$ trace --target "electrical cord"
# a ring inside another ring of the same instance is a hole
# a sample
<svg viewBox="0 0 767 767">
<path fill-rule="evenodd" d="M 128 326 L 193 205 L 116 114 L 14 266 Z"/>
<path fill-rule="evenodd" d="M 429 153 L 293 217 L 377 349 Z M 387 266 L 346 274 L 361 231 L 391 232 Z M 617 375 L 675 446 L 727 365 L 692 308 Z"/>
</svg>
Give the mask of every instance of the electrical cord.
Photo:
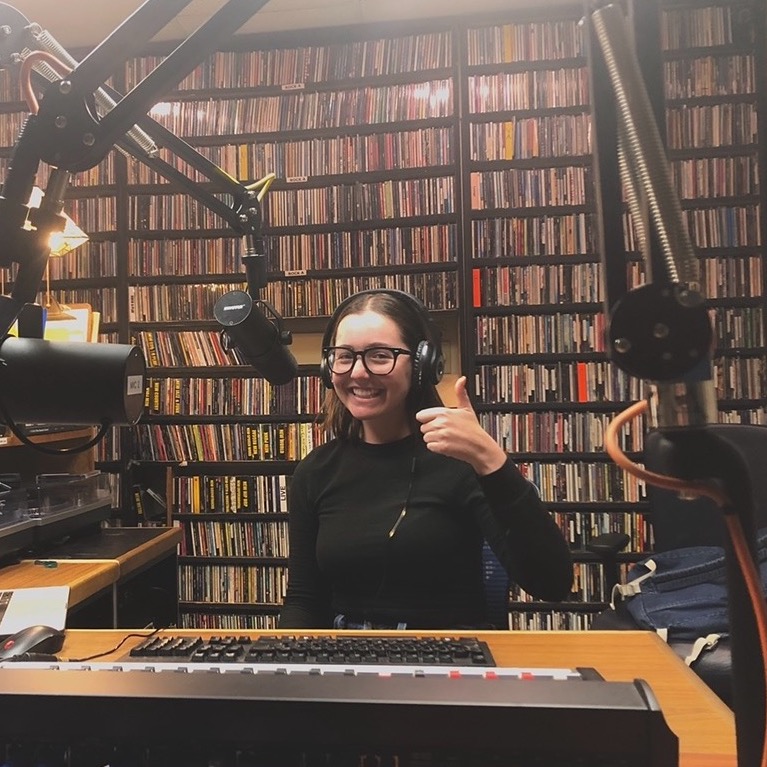
<svg viewBox="0 0 767 767">
<path fill-rule="evenodd" d="M 388 533 L 388 538 L 390 539 L 394 537 L 399 527 L 407 514 L 409 501 L 411 496 L 416 467 L 416 457 L 413 455 L 411 466 L 409 482 L 405 497 L 401 511 L 394 524 Z"/>
<path fill-rule="evenodd" d="M 761 651 L 762 665 L 765 670 L 764 689 L 767 690 L 767 669 L 765 665 L 767 657 L 767 604 L 762 589 L 760 575 L 751 555 L 740 520 L 736 514 L 725 514 L 725 520 L 732 543 L 733 548 L 749 595 L 749 599 L 754 613 Z M 762 736 L 762 744 L 761 767 L 767 767 L 767 713 L 766 713 Z"/>
<path fill-rule="evenodd" d="M 39 105 L 37 97 L 32 86 L 31 74 L 34 67 L 35 63 L 42 60 L 49 64 L 62 78 L 71 72 L 71 68 L 52 54 L 46 51 L 37 50 L 31 52 L 25 57 L 20 70 L 20 85 L 22 96 L 28 107 L 31 114 L 38 114 Z"/>
<path fill-rule="evenodd" d="M 147 639 L 157 634 L 161 629 L 159 626 L 147 634 L 132 633 L 125 635 L 119 643 L 110 649 L 103 652 L 80 658 L 71 658 L 67 659 L 59 658 L 62 662 L 71 662 L 75 663 L 80 662 L 84 662 L 100 658 L 118 651 L 127 640 L 131 638 L 138 638 Z"/>
<path fill-rule="evenodd" d="M 396 536 L 397 532 L 408 513 L 408 506 L 411 497 L 416 471 L 417 460 L 414 454 L 411 461 L 410 473 L 408 484 L 401 510 L 387 534 L 387 538 L 385 544 L 386 548 L 384 552 L 383 570 L 382 575 L 375 593 L 374 601 L 377 601 L 385 593 L 389 576 L 390 554 L 390 541 Z"/>
<path fill-rule="evenodd" d="M 111 422 L 105 421 L 100 425 L 96 434 L 86 442 L 75 446 L 64 448 L 55 448 L 49 447 L 41 443 L 30 439 L 20 428 L 8 411 L 1 396 L 0 397 L 0 415 L 3 421 L 8 427 L 14 436 L 18 438 L 21 443 L 40 452 L 51 455 L 69 455 L 84 452 L 94 447 L 103 439 L 111 425 Z M 4 363 L 0 359 L 0 371 Z"/>
<path fill-rule="evenodd" d="M 659 487 L 696 496 L 703 496 L 711 498 L 720 507 L 729 506 L 729 500 L 724 492 L 713 484 L 708 482 L 689 480 L 682 479 L 649 471 L 630 460 L 621 449 L 619 445 L 618 436 L 622 427 L 648 410 L 648 403 L 643 400 L 630 406 L 619 414 L 609 423 L 605 433 L 605 446 L 606 450 L 615 463 L 629 473 L 641 480 Z"/>
</svg>

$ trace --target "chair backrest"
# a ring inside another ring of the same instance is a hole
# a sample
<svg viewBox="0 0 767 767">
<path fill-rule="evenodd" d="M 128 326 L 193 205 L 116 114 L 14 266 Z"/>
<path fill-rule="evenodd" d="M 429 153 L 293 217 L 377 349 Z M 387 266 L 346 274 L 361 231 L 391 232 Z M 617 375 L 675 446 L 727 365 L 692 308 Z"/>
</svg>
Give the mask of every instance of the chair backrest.
<svg viewBox="0 0 767 767">
<path fill-rule="evenodd" d="M 705 497 L 690 499 L 681 498 L 676 492 L 648 484 L 647 491 L 650 512 L 649 516 L 655 541 L 654 551 L 664 551 L 692 546 L 721 546 L 727 533 L 722 514 L 713 500 Z M 647 469 L 662 474 L 678 476 L 682 459 L 671 440 L 658 431 L 652 431 L 645 435 L 644 462 Z"/>
<path fill-rule="evenodd" d="M 482 556 L 484 585 L 487 616 L 489 621 L 494 628 L 501 630 L 509 629 L 509 597 L 510 581 L 506 571 L 487 542 L 484 542 Z"/>
<path fill-rule="evenodd" d="M 647 490 L 656 552 L 692 546 L 721 546 L 727 537 L 725 522 L 721 511 L 712 500 L 702 497 L 690 500 L 682 499 L 674 492 L 650 485 Z M 767 427 L 744 424 L 719 424 L 710 427 L 727 448 L 726 460 L 740 464 L 740 471 L 746 471 L 748 480 L 739 484 L 750 484 L 750 495 L 754 513 L 755 528 L 767 527 L 767 472 L 764 465 L 764 458 L 767 453 Z M 678 476 L 693 476 L 696 469 L 688 453 L 659 431 L 651 431 L 645 437 L 644 459 L 646 468 L 660 473 Z M 730 471 L 734 477 L 740 476 L 734 469 Z"/>
</svg>

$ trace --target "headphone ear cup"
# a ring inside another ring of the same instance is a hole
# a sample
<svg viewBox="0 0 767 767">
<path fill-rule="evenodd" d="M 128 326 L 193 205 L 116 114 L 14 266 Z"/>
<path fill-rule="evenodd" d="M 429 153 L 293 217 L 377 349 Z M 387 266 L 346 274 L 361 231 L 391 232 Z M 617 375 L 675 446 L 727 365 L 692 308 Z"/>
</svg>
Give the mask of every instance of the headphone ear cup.
<svg viewBox="0 0 767 767">
<path fill-rule="evenodd" d="M 435 345 L 426 340 L 422 340 L 419 344 L 415 353 L 413 361 L 413 382 L 415 386 L 421 389 L 428 385 L 436 385 L 442 378 L 444 371 L 444 358 Z"/>
<path fill-rule="evenodd" d="M 444 375 L 445 367 L 445 360 L 444 355 L 441 350 L 435 352 L 435 356 L 436 358 L 433 369 L 433 384 L 436 385 L 441 381 Z"/>
<path fill-rule="evenodd" d="M 327 355 L 323 352 L 321 357 L 320 366 L 320 377 L 325 387 L 329 389 L 333 388 L 332 379 L 332 372 L 327 359 Z"/>
</svg>

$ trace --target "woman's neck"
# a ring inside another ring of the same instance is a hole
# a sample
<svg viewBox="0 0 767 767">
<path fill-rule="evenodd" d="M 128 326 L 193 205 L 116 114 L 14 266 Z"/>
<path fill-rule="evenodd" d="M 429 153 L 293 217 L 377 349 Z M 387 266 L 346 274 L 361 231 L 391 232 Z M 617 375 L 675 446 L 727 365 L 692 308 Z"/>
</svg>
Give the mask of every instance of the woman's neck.
<svg viewBox="0 0 767 767">
<path fill-rule="evenodd" d="M 399 423 L 390 421 L 386 423 L 375 423 L 368 421 L 362 423 L 362 440 L 367 443 L 374 444 L 384 444 L 398 441 L 412 434 L 413 430 L 411 423 L 407 420 Z"/>
</svg>

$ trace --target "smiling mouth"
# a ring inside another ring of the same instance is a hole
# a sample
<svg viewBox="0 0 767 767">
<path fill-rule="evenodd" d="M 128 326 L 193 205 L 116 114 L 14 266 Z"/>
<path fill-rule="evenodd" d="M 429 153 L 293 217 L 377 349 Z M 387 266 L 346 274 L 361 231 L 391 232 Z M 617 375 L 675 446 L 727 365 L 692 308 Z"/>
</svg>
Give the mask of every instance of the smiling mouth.
<svg viewBox="0 0 767 767">
<path fill-rule="evenodd" d="M 366 389 L 352 388 L 348 391 L 355 397 L 359 399 L 363 399 L 368 400 L 373 399 L 380 396 L 381 391 L 377 389 L 374 390 L 370 389 Z"/>
</svg>

